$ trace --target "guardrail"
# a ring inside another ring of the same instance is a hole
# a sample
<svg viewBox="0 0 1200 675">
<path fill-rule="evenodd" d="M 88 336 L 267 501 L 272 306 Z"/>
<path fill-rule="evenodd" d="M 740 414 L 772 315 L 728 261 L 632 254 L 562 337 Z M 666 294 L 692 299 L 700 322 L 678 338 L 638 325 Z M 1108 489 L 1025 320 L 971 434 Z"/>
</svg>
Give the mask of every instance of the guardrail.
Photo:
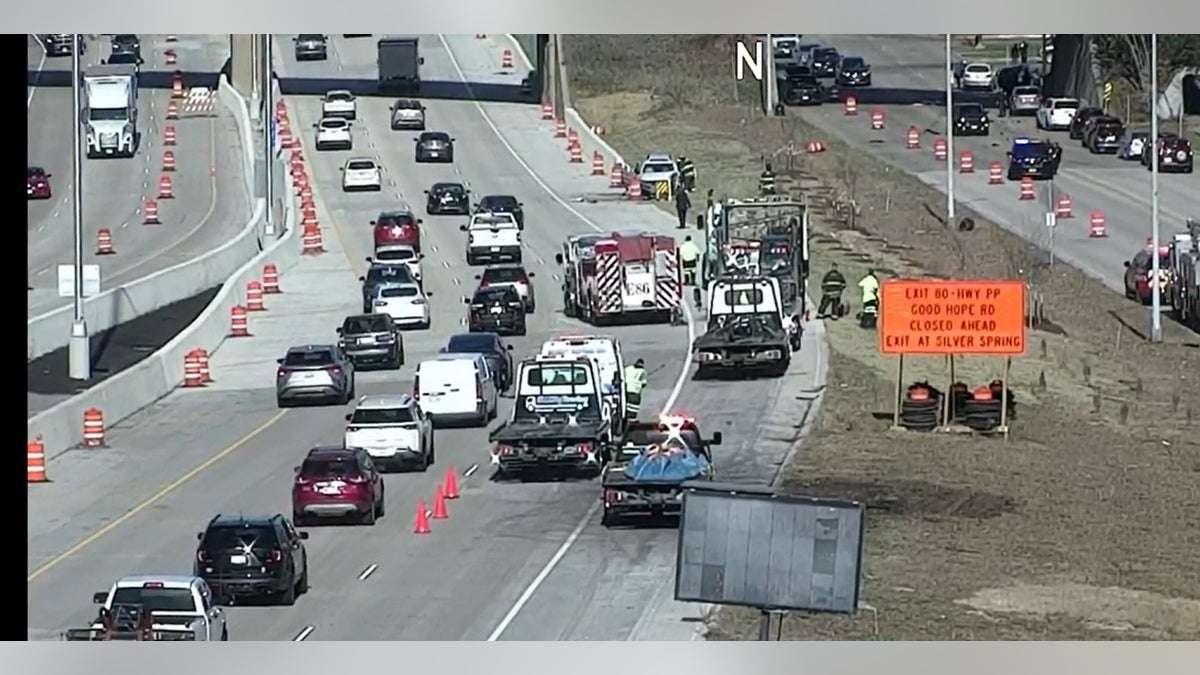
<svg viewBox="0 0 1200 675">
<path fill-rule="evenodd" d="M 104 411 L 106 425 L 111 426 L 171 393 L 183 380 L 184 355 L 196 348 L 203 348 L 215 353 L 227 337 L 232 306 L 242 304 L 246 283 L 260 277 L 263 265 L 270 262 L 284 272 L 298 262 L 300 248 L 296 240 L 296 209 L 294 200 L 284 199 L 283 234 L 260 249 L 260 230 L 265 203 L 260 198 L 253 220 L 238 240 L 248 239 L 255 251 L 220 277 L 222 266 L 230 267 L 231 260 L 229 251 L 240 242 L 230 242 L 221 263 L 212 260 L 220 251 L 209 254 L 207 261 L 197 260 L 148 277 L 144 281 L 148 281 L 174 270 L 178 276 L 197 284 L 195 292 L 222 283 L 223 287 L 200 316 L 166 345 L 141 362 L 85 391 L 42 412 L 27 421 L 28 438 L 40 435 L 49 459 L 80 444 L 84 411 L 92 407 Z M 248 141 L 250 123 L 245 100 L 222 78 L 220 90 L 224 102 L 234 113 L 243 132 L 243 140 Z M 281 161 L 277 173 L 283 175 L 286 189 L 292 190 L 291 181 Z M 180 270 L 190 263 L 195 271 L 186 274 Z M 145 292 L 154 298 L 151 290 Z"/>
<path fill-rule="evenodd" d="M 94 335 L 209 289 L 221 283 L 249 260 L 262 251 L 265 203 L 255 199 L 255 164 L 254 135 L 248 115 L 245 101 L 222 76 L 218 90 L 218 99 L 235 117 L 241 139 L 246 190 L 255 205 L 253 212 L 245 227 L 235 238 L 205 254 L 106 291 L 84 301 L 84 317 L 90 333 Z M 27 320 L 27 362 L 68 345 L 73 321 L 73 308 L 69 304 Z"/>
</svg>

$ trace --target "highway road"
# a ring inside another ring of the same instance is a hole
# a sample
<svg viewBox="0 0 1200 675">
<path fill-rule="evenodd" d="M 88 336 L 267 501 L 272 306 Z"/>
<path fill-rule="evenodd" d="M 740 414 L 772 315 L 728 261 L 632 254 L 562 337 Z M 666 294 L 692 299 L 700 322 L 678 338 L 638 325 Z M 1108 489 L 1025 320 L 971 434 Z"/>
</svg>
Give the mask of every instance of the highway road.
<svg viewBox="0 0 1200 675">
<path fill-rule="evenodd" d="M 139 94 L 139 125 L 143 134 L 140 150 L 134 159 L 84 159 L 84 262 L 101 264 L 102 289 L 112 288 L 192 258 L 228 240 L 244 226 L 250 211 L 243 176 L 240 143 L 235 123 L 214 100 L 211 113 L 182 113 L 180 121 L 165 121 L 169 92 L 162 89 L 142 89 Z M 52 173 L 53 198 L 29 203 L 29 317 L 38 316 L 71 302 L 57 296 L 57 265 L 73 261 L 72 138 L 72 96 L 70 87 L 41 87 L 28 89 L 28 163 Z M 189 71 L 218 71 L 228 55 L 228 38 L 222 35 L 180 35 L 176 43 L 166 43 L 163 35 L 142 35 L 143 70 L 167 70 L 165 50 L 172 47 L 178 55 L 178 68 Z M 173 149 L 177 167 L 172 176 L 175 198 L 158 202 L 162 225 L 143 226 L 143 201 L 157 197 L 163 157 L 162 129 L 169 123 L 176 127 L 177 145 Z M 31 36 L 27 36 L 29 67 L 70 71 L 71 57 L 46 57 L 42 46 Z M 83 67 L 94 65 L 109 54 L 108 36 L 88 41 Z M 95 256 L 98 229 L 110 228 L 115 255 Z"/>
<path fill-rule="evenodd" d="M 1050 242 L 1043 215 L 1052 204 L 1040 183 L 1036 201 L 1018 201 L 1018 184 L 987 185 L 987 166 L 990 161 L 1003 161 L 1013 138 L 1046 136 L 1060 143 L 1064 149 L 1061 171 L 1054 183 L 1056 194 L 1066 193 L 1072 198 L 1074 219 L 1061 220 L 1053 238 L 1056 255 L 1119 292 L 1123 289 L 1123 263 L 1144 247 L 1150 232 L 1150 172 L 1136 162 L 1126 162 L 1109 155 L 1093 155 L 1064 132 L 1037 132 L 1034 117 L 999 118 L 993 113 L 992 134 L 987 138 L 956 138 L 954 151 L 970 150 L 974 155 L 976 174 L 955 176 L 955 193 L 960 204 L 965 204 L 1045 249 Z M 883 132 L 870 130 L 869 113 L 874 106 L 861 106 L 858 117 L 845 117 L 841 104 L 830 104 L 816 108 L 792 109 L 821 128 L 944 191 L 946 181 L 945 164 L 933 158 L 934 139 L 945 136 L 945 106 L 883 105 L 887 126 Z M 946 81 L 944 35 L 812 35 L 813 40 L 836 47 L 845 55 L 860 55 L 872 64 L 874 89 L 944 91 Z M 1185 218 L 1200 215 L 1200 174 L 1162 174 L 1159 183 L 1160 215 L 1163 235 L 1185 231 Z M 1096 240 L 1088 237 L 1088 215 L 1097 211 L 1104 214 L 1109 237 Z M 922 130 L 922 150 L 905 150 L 904 139 L 910 125 Z M 955 58 L 964 51 L 956 44 Z M 970 60 L 969 49 L 962 57 Z"/>
<path fill-rule="evenodd" d="M 340 318 L 358 311 L 357 277 L 370 250 L 371 216 L 406 199 L 420 209 L 423 190 L 436 180 L 466 180 L 476 194 L 513 193 L 526 203 L 526 265 L 534 272 L 540 301 L 527 338 L 513 338 L 516 357 L 529 356 L 548 336 L 591 329 L 561 315 L 553 257 L 565 235 L 637 225 L 670 231 L 670 220 L 651 206 L 579 199 L 605 191 L 606 179 L 587 177 L 587 166 L 573 166 L 536 109 L 465 101 L 427 101 L 430 129 L 445 129 L 458 139 L 455 165 L 413 165 L 411 133 L 388 130 L 386 98 L 359 99 L 354 152 L 312 152 L 310 130 L 321 109 L 313 97 L 290 99 L 294 126 L 303 131 L 328 252 L 281 271 L 282 295 L 268 297 L 268 312 L 250 317 L 253 338 L 228 342 L 213 356 L 214 385 L 203 391 L 178 392 L 111 432 L 109 450 L 67 453 L 48 463 L 52 483 L 30 491 L 29 638 L 44 639 L 93 616 L 89 595 L 123 574 L 189 571 L 198 531 L 214 512 L 288 512 L 292 469 L 311 445 L 341 440 L 344 407 L 276 411 L 272 394 L 274 361 L 290 343 L 332 340 Z M 310 527 L 311 592 L 292 607 L 235 607 L 230 610 L 231 640 L 689 639 L 694 628 L 679 618 L 696 610 L 672 602 L 674 529 L 606 530 L 599 525 L 599 491 L 595 481 L 512 483 L 490 481 L 486 431 L 438 430 L 436 437 L 438 464 L 430 472 L 387 475 L 387 515 L 373 527 Z M 767 436 L 769 405 L 793 379 L 691 383 L 685 361 L 693 327 L 657 325 L 614 328 L 627 359 L 644 358 L 652 375 L 644 415 L 666 408 L 698 415 L 707 435 L 721 429 L 726 439 L 716 456 L 723 480 L 768 480 L 789 444 Z M 428 250 L 425 271 L 435 313 L 431 330 L 405 335 L 409 362 L 400 372 L 361 374 L 359 394 L 410 391 L 413 366 L 460 330 L 474 271 L 463 263 L 460 217 L 426 217 L 422 228 Z M 520 75 L 494 75 L 506 38 L 422 36 L 426 79 L 519 79 Z M 374 40 L 334 40 L 330 62 L 295 64 L 287 48 L 279 50 L 283 75 L 371 78 L 375 71 Z M 411 534 L 417 499 L 431 499 L 437 482 L 451 465 L 457 470 L 462 497 L 428 537 Z M 374 155 L 387 169 L 382 193 L 341 194 L 339 168 L 349 155 Z"/>
</svg>

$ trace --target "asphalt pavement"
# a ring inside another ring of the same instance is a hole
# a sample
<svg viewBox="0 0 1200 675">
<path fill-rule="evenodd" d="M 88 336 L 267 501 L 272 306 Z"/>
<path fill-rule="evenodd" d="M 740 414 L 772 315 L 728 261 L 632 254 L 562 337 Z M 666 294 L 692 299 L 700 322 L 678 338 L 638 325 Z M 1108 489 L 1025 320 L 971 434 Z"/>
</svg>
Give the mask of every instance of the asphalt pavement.
<svg viewBox="0 0 1200 675">
<path fill-rule="evenodd" d="M 1123 263 L 1145 246 L 1151 226 L 1151 173 L 1136 161 L 1123 161 L 1111 155 L 1093 155 L 1077 141 L 1070 140 L 1067 133 L 1038 131 L 1034 117 L 1000 118 L 993 112 L 990 138 L 954 138 L 955 171 L 959 152 L 967 150 L 974 154 L 975 174 L 956 174 L 954 191 L 959 204 L 968 206 L 1044 249 L 1052 245 L 1057 256 L 1118 291 L 1123 290 Z M 842 105 L 830 103 L 820 107 L 789 109 L 815 125 L 946 192 L 946 165 L 933 157 L 934 140 L 945 137 L 945 105 L 861 105 L 857 116 L 846 116 Z M 806 38 L 838 48 L 845 55 L 862 55 L 873 67 L 873 91 L 862 96 L 911 100 L 914 92 L 930 93 L 932 102 L 945 91 L 946 76 L 944 35 L 813 35 Z M 1004 163 L 1014 137 L 1046 137 L 1060 143 L 1064 150 L 1060 173 L 1052 184 L 1038 182 L 1036 200 L 1020 202 L 1017 182 L 989 186 L 987 167 L 992 160 Z M 1163 237 L 1185 230 L 1185 218 L 1200 216 L 1200 174 L 1161 174 L 1159 182 L 1159 208 Z M 1052 240 L 1043 216 L 1064 193 L 1071 198 L 1073 218 L 1060 220 Z M 1089 222 L 1092 212 L 1104 215 L 1108 237 L 1089 238 Z M 921 149 L 905 149 L 905 137 L 911 125 L 921 130 Z M 870 130 L 870 112 L 877 107 L 885 112 L 885 130 Z M 955 43 L 953 57 L 971 60 L 970 50 Z"/>
<path fill-rule="evenodd" d="M 183 111 L 179 120 L 165 120 L 169 91 L 142 88 L 139 93 L 139 124 L 142 134 L 141 148 L 133 159 L 83 159 L 83 251 L 86 264 L 100 263 L 102 289 L 107 290 L 195 257 L 229 240 L 244 226 L 250 212 L 236 123 L 214 99 L 211 113 Z M 28 89 L 28 162 L 51 173 L 52 199 L 29 202 L 28 295 L 28 317 L 38 316 L 69 303 L 70 299 L 57 297 L 57 266 L 73 261 L 72 138 L 72 95 L 70 87 L 46 86 Z M 177 42 L 167 43 L 164 35 L 142 35 L 143 70 L 219 71 L 228 53 L 228 38 L 218 35 L 180 35 Z M 175 198 L 158 202 L 161 225 L 143 225 L 144 200 L 157 198 L 165 148 L 173 150 L 177 168 L 171 175 Z M 39 42 L 27 35 L 29 68 L 70 71 L 71 57 L 47 57 Z M 108 36 L 99 36 L 88 41 L 83 63 L 85 69 L 109 55 Z M 97 234 L 102 227 L 110 229 L 115 255 L 96 256 Z M 164 148 L 161 131 L 167 124 L 175 126 L 177 146 Z M 177 51 L 177 66 L 167 66 L 164 61 L 167 48 Z"/>
<path fill-rule="evenodd" d="M 338 406 L 277 411 L 273 399 L 274 362 L 291 343 L 332 341 L 341 318 L 360 310 L 358 281 L 371 249 L 371 218 L 405 201 L 423 212 L 423 190 L 438 180 L 464 180 L 476 194 L 512 193 L 526 204 L 525 251 L 540 303 L 525 338 L 512 338 L 515 358 L 530 356 L 548 337 L 569 332 L 603 332 L 619 337 L 626 359 L 644 358 L 651 374 L 643 416 L 667 408 L 697 415 L 706 434 L 722 430 L 726 440 L 715 456 L 722 480 L 769 480 L 790 444 L 788 425 L 769 415 L 783 388 L 814 377 L 820 365 L 777 380 L 692 383 L 686 365 L 689 339 L 704 326 L 628 326 L 598 331 L 561 315 L 555 254 L 570 234 L 637 227 L 674 232 L 669 220 L 652 206 L 621 203 L 604 196 L 607 179 L 588 177 L 588 166 L 568 165 L 566 150 L 534 107 L 428 100 L 429 128 L 448 131 L 457 139 L 454 165 L 414 165 L 412 133 L 388 129 L 388 98 L 359 98 L 353 151 L 317 153 L 310 126 L 321 116 L 319 99 L 289 98 L 293 126 L 302 133 L 327 251 L 281 271 L 282 295 L 267 297 L 268 312 L 250 315 L 251 338 L 227 341 L 212 357 L 213 386 L 201 391 L 179 391 L 110 432 L 106 450 L 67 453 L 48 462 L 52 483 L 30 491 L 29 638 L 45 639 L 94 615 L 89 595 L 123 574 L 190 571 L 197 533 L 215 512 L 288 512 L 293 468 L 313 444 L 340 442 L 347 408 Z M 491 481 L 485 428 L 436 432 L 437 464 L 428 472 L 386 476 L 387 515 L 373 527 L 310 527 L 311 591 L 292 607 L 236 607 L 229 610 L 231 640 L 450 640 L 689 639 L 697 609 L 672 602 L 674 529 L 607 530 L 599 525 L 599 488 L 595 481 L 512 483 Z M 424 216 L 425 276 L 434 312 L 431 330 L 405 333 L 408 363 L 401 371 L 359 374 L 358 393 L 410 392 L 413 367 L 463 327 L 464 305 L 478 271 L 464 265 L 461 217 Z M 521 70 L 497 75 L 501 49 L 511 47 L 506 38 L 421 36 L 427 79 L 519 82 Z M 375 41 L 334 38 L 329 62 L 295 64 L 282 38 L 280 74 L 368 79 L 375 77 Z M 434 521 L 430 536 L 412 535 L 416 501 L 430 498 L 448 467 L 457 471 L 462 498 L 449 503 L 450 520 Z M 385 189 L 379 193 L 341 193 L 339 169 L 348 156 L 376 157 L 385 168 Z M 818 342 L 809 342 L 804 356 L 813 356 Z"/>
</svg>

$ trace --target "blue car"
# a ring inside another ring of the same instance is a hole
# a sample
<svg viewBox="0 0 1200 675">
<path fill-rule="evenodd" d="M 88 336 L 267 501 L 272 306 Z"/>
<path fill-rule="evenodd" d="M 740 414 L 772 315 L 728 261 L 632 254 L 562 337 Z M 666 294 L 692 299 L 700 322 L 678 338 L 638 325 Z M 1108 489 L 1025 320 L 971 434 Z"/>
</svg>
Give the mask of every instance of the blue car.
<svg viewBox="0 0 1200 675">
<path fill-rule="evenodd" d="M 1050 141 L 1025 138 L 1016 138 L 1007 154 L 1008 160 L 1007 178 L 1011 181 L 1018 180 L 1026 176 L 1036 179 L 1052 179 L 1057 173 L 1061 158 L 1061 147 L 1057 144 Z"/>
</svg>

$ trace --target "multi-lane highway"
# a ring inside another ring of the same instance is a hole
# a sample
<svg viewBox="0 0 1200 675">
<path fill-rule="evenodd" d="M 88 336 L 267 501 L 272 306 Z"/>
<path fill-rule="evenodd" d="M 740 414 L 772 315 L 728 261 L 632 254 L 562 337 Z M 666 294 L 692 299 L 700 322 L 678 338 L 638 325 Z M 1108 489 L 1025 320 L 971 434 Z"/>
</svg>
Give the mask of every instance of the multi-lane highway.
<svg viewBox="0 0 1200 675">
<path fill-rule="evenodd" d="M 293 469 L 310 446 L 341 441 L 344 407 L 277 411 L 273 399 L 275 360 L 292 343 L 331 341 L 341 317 L 359 311 L 358 277 L 371 250 L 371 218 L 407 200 L 421 210 L 424 189 L 437 180 L 465 180 L 476 194 L 512 193 L 526 204 L 525 263 L 535 274 L 539 302 L 527 337 L 513 339 L 516 357 L 528 356 L 550 335 L 592 330 L 561 315 L 553 256 L 567 234 L 640 226 L 672 232 L 670 220 L 651 206 L 578 199 L 605 191 L 606 179 L 587 176 L 588 167 L 568 165 L 566 150 L 533 108 L 465 101 L 427 100 L 429 128 L 449 131 L 458 141 L 454 165 L 414 165 L 412 134 L 388 129 L 388 99 L 360 98 L 353 152 L 314 152 L 310 130 L 321 113 L 317 98 L 291 98 L 292 125 L 302 133 L 328 252 L 281 271 L 282 295 L 268 297 L 268 312 L 251 317 L 252 338 L 227 342 L 213 357 L 215 383 L 209 390 L 178 392 L 110 432 L 109 450 L 65 455 L 47 468 L 55 483 L 30 491 L 29 637 L 42 640 L 93 616 L 89 595 L 123 574 L 190 571 L 197 533 L 215 512 L 288 512 Z M 596 482 L 500 483 L 489 480 L 487 430 L 438 430 L 438 465 L 429 472 L 387 475 L 387 514 L 376 526 L 312 528 L 308 546 L 312 590 L 292 607 L 236 607 L 229 610 L 231 639 L 277 640 L 424 639 L 685 639 L 693 633 L 672 600 L 675 531 L 638 529 L 608 531 L 600 526 Z M 726 440 L 715 456 L 723 480 L 768 480 L 789 445 L 761 433 L 773 403 L 794 379 L 691 383 L 686 364 L 689 340 L 703 325 L 614 327 L 627 359 L 644 358 L 652 375 L 643 408 L 652 413 L 667 407 L 699 416 L 706 434 L 721 429 Z M 409 363 L 399 372 L 359 374 L 359 394 L 410 391 L 413 366 L 459 330 L 475 272 L 463 262 L 462 218 L 425 216 L 426 282 L 434 309 L 432 329 L 405 335 Z M 505 38 L 422 36 L 426 80 L 519 81 L 520 75 L 496 75 L 501 49 L 512 47 Z M 278 69 L 285 76 L 369 79 L 375 77 L 374 41 L 336 39 L 328 62 L 295 63 L 282 38 Z M 449 466 L 457 468 L 462 499 L 450 503 L 450 521 L 435 521 L 431 536 L 411 534 L 417 499 L 430 499 L 436 483 Z M 375 156 L 386 168 L 383 192 L 342 194 L 339 167 L 351 155 Z"/>
<path fill-rule="evenodd" d="M 1060 221 L 1054 237 L 1055 254 L 1119 291 L 1122 287 L 1123 263 L 1143 247 L 1150 232 L 1150 173 L 1137 162 L 1124 162 L 1110 155 L 1093 155 L 1064 132 L 1038 132 L 1033 117 L 999 118 L 993 114 L 992 132 L 989 138 L 955 138 L 955 153 L 969 149 L 974 155 L 976 174 L 955 176 L 955 194 L 960 203 L 970 206 L 1002 226 L 1045 248 L 1050 240 L 1043 219 L 1050 202 L 1045 188 L 1039 187 L 1036 201 L 1019 201 L 1016 183 L 997 186 L 986 183 L 988 162 L 1003 161 L 1014 137 L 1046 136 L 1062 144 L 1064 152 L 1061 170 L 1054 183 L 1055 194 L 1067 193 L 1072 199 L 1074 219 Z M 840 104 L 829 104 L 819 108 L 799 109 L 801 116 L 829 132 L 945 191 L 946 177 L 944 164 L 933 158 L 934 139 L 945 135 L 945 108 L 939 105 L 911 106 L 884 105 L 887 129 L 872 132 L 869 121 L 870 106 L 864 106 L 856 117 L 846 117 Z M 843 54 L 863 56 L 872 65 L 874 89 L 944 91 L 946 79 L 944 35 L 815 35 L 806 37 L 838 48 Z M 1164 234 L 1184 230 L 1185 218 L 1200 215 L 1200 174 L 1163 174 L 1159 184 L 1160 210 Z M 1104 214 L 1108 232 L 1107 239 L 1088 238 L 1088 215 L 1095 210 Z M 905 150 L 904 136 L 911 125 L 922 130 L 922 150 Z M 955 44 L 955 58 L 971 59 L 968 51 Z"/>
<path fill-rule="evenodd" d="M 214 99 L 210 110 L 182 109 L 180 121 L 165 120 L 170 92 L 164 89 L 142 89 L 139 93 L 139 125 L 143 138 L 136 158 L 83 160 L 83 221 L 85 262 L 101 264 L 102 289 L 112 288 L 202 254 L 228 240 L 244 226 L 249 213 L 239 139 L 234 121 Z M 57 296 L 57 265 L 73 261 L 72 138 L 72 95 L 70 87 L 46 86 L 28 89 L 28 163 L 52 173 L 53 198 L 29 203 L 29 317 L 39 316 L 71 301 Z M 171 44 L 161 35 L 141 35 L 141 50 L 147 72 L 180 69 L 196 72 L 218 72 L 228 54 L 227 35 L 181 35 Z M 158 201 L 161 225 L 143 225 L 144 200 L 157 198 L 164 150 L 173 150 L 177 166 L 172 175 L 174 199 Z M 27 35 L 29 68 L 70 71 L 71 57 L 47 57 L 39 41 Z M 85 68 L 109 56 L 109 37 L 89 39 L 83 62 Z M 111 230 L 115 255 L 96 256 L 97 233 L 102 227 Z M 164 148 L 161 131 L 169 123 L 176 129 L 176 147 Z M 165 65 L 166 49 L 176 50 L 177 66 Z"/>
</svg>

